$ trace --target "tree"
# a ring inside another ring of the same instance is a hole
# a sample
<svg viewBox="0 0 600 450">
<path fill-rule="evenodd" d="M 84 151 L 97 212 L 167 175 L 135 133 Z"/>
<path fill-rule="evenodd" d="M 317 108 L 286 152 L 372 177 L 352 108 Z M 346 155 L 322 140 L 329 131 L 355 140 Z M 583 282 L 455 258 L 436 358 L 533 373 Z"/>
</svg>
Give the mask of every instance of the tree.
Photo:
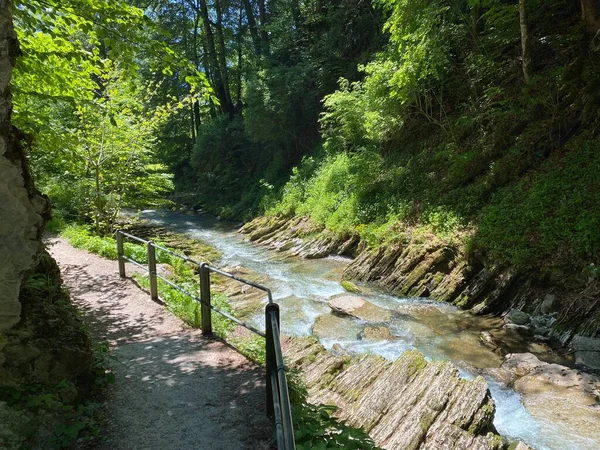
<svg viewBox="0 0 600 450">
<path fill-rule="evenodd" d="M 581 0 L 581 6 L 582 18 L 587 32 L 593 34 L 597 33 L 600 28 L 600 19 L 597 15 L 597 11 L 596 8 L 598 3 L 597 0 Z"/>
<path fill-rule="evenodd" d="M 531 42 L 529 30 L 528 17 L 526 5 L 526 0 L 519 0 L 519 18 L 521 38 L 522 56 L 522 66 L 524 78 L 526 83 L 529 83 L 531 78 L 533 75 L 533 65 L 531 51 Z"/>
<path fill-rule="evenodd" d="M 97 233 L 110 232 L 121 207 L 151 200 L 173 187 L 165 167 L 157 162 L 154 145 L 159 127 L 172 113 L 191 106 L 196 101 L 211 101 L 206 78 L 158 37 L 165 34 L 153 25 L 140 9 L 118 1 L 97 2 L 90 0 L 70 0 L 66 2 L 35 0 L 16 5 L 16 24 L 25 55 L 20 61 L 15 72 L 15 120 L 26 133 L 33 168 L 43 189 L 47 190 L 52 200 L 75 219 L 92 221 Z M 175 74 L 190 87 L 183 96 L 163 98 L 160 105 L 154 101 L 164 79 Z M 150 80 L 141 79 L 140 72 L 155 74 Z"/>
</svg>

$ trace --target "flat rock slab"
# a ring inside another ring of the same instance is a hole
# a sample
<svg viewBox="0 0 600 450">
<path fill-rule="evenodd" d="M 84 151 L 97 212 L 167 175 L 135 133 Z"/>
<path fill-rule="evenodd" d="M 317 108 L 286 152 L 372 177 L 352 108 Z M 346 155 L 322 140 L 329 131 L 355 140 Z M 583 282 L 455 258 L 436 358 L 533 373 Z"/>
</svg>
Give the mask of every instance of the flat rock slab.
<svg viewBox="0 0 600 450">
<path fill-rule="evenodd" d="M 111 344 L 111 354 L 117 358 L 113 368 L 117 380 L 109 392 L 105 413 L 108 421 L 97 448 L 102 450 L 257 449 L 270 449 L 273 425 L 264 412 L 265 396 L 264 371 L 221 342 L 203 337 L 198 330 L 191 329 L 160 305 L 151 301 L 148 294 L 140 290 L 130 279 L 119 279 L 116 263 L 73 248 L 61 239 L 51 239 L 49 250 L 58 263 L 65 282 L 70 289 L 73 301 L 84 314 L 84 318 L 96 340 L 108 340 Z"/>
<path fill-rule="evenodd" d="M 523 403 L 532 416 L 539 422 L 560 430 L 565 434 L 573 437 L 572 448 L 591 449 L 600 448 L 600 410 L 596 406 L 596 397 L 600 392 L 600 378 L 595 375 L 576 370 L 557 364 L 552 364 L 541 361 L 535 356 L 529 353 L 508 354 L 500 370 L 509 372 L 517 378 L 513 381 L 514 388 L 523 395 Z"/>
<path fill-rule="evenodd" d="M 334 313 L 344 316 L 349 316 L 370 322 L 389 322 L 391 319 L 391 312 L 372 303 L 359 296 L 346 294 L 341 294 L 330 299 L 328 303 Z"/>
</svg>

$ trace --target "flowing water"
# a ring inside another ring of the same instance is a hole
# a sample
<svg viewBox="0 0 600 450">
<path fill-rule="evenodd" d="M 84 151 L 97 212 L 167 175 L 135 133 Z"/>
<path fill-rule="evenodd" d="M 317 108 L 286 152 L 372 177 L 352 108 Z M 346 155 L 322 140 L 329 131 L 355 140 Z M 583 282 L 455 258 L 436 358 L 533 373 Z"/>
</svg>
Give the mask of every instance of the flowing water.
<svg viewBox="0 0 600 450">
<path fill-rule="evenodd" d="M 180 213 L 149 211 L 140 212 L 140 218 L 151 224 L 163 226 L 201 240 L 217 248 L 223 254 L 220 266 L 241 266 L 253 272 L 264 275 L 266 284 L 271 288 L 276 302 L 280 304 L 283 333 L 290 335 L 309 335 L 317 316 L 331 313 L 327 303 L 332 296 L 346 292 L 340 284 L 341 274 L 350 261 L 342 258 L 329 258 L 314 260 L 287 257 L 258 245 L 245 242 L 232 225 L 220 222 L 207 215 L 192 216 Z M 447 304 L 416 298 L 401 298 L 372 292 L 368 295 L 361 295 L 371 302 L 392 311 L 392 319 L 388 324 L 393 340 L 361 340 L 357 337 L 368 324 L 354 319 L 341 320 L 340 325 L 320 335 L 322 344 L 330 349 L 335 345 L 352 354 L 371 352 L 392 360 L 408 349 L 418 349 L 430 360 L 452 360 L 459 366 L 462 376 L 470 379 L 478 368 L 498 367 L 503 359 L 479 343 L 479 336 L 482 331 L 501 326 L 498 319 L 474 317 Z M 549 423 L 542 418 L 535 418 L 524 408 L 520 394 L 491 379 L 487 380 L 496 405 L 495 426 L 502 435 L 515 439 L 520 439 L 539 450 L 587 450 L 598 449 L 599 441 L 574 434 L 560 423 Z M 260 313 L 250 321 L 262 326 L 263 317 Z"/>
</svg>

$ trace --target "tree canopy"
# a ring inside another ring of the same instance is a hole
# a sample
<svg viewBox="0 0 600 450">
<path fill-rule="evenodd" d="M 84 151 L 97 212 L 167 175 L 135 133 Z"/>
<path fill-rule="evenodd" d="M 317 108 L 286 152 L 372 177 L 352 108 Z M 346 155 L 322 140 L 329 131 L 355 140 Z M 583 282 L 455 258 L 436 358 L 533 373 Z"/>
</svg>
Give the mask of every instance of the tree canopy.
<svg viewBox="0 0 600 450">
<path fill-rule="evenodd" d="M 595 221 L 577 211 L 597 208 L 596 197 L 573 194 L 560 207 L 536 199 L 553 196 L 566 167 L 594 157 L 598 115 L 598 14 L 595 1 L 539 0 L 378 0 L 373 3 L 344 0 L 67 0 L 35 0 L 15 4 L 14 12 L 24 55 L 18 66 L 14 84 L 16 122 L 25 133 L 36 176 L 65 216 L 94 223 L 97 231 L 108 231 L 119 207 L 155 200 L 174 188 L 201 206 L 225 218 L 247 218 L 263 212 L 308 215 L 338 232 L 359 234 L 374 245 L 408 227 L 423 227 L 448 236 L 471 236 L 473 247 L 508 263 L 535 267 L 552 251 L 585 262 L 597 261 L 600 242 L 589 233 Z M 509 228 L 498 216 L 514 196 L 524 200 Z M 546 221 L 526 220 L 535 208 Z M 131 185 L 124 189 L 124 173 Z"/>
</svg>

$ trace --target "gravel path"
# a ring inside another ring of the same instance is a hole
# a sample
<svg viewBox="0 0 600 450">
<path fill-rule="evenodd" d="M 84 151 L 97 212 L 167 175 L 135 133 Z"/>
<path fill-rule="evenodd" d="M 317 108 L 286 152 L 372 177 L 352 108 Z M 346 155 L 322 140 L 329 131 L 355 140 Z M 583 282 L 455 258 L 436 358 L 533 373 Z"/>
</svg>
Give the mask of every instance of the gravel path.
<svg viewBox="0 0 600 450">
<path fill-rule="evenodd" d="M 114 366 L 116 380 L 106 401 L 108 423 L 98 447 L 102 450 L 155 450 L 203 449 L 210 450 L 271 449 L 272 426 L 264 411 L 265 396 L 264 371 L 221 342 L 203 337 L 199 331 L 190 328 L 153 301 L 129 279 L 119 279 L 116 263 L 74 248 L 60 238 L 52 238 L 47 241 L 49 251 L 59 264 L 64 281 L 71 291 L 72 300 L 82 312 L 85 320 L 97 341 L 109 340 L 112 348 L 111 352 L 117 359 Z M 133 267 L 127 267 L 129 274 Z"/>
</svg>

